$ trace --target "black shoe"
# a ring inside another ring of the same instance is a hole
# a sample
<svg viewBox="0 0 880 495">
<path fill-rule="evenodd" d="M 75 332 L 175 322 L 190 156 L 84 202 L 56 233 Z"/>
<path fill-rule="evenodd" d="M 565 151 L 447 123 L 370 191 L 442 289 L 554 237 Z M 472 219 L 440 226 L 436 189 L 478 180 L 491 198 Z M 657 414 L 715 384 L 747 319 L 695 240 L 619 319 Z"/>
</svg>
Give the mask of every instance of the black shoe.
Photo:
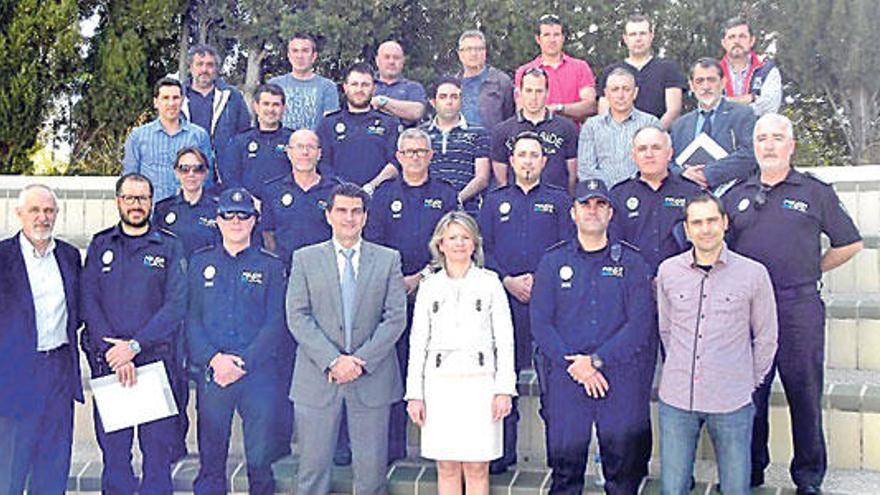
<svg viewBox="0 0 880 495">
<path fill-rule="evenodd" d="M 757 472 L 752 472 L 751 476 L 750 487 L 754 488 L 762 486 L 765 482 L 764 473 L 762 470 Z"/>
<path fill-rule="evenodd" d="M 807 486 L 803 487 L 798 487 L 796 491 L 797 495 L 821 495 L 821 490 L 819 487 L 811 486 Z"/>
<path fill-rule="evenodd" d="M 489 471 L 490 475 L 497 475 L 505 473 L 509 469 L 510 464 L 502 460 L 498 460 L 490 462 L 489 467 Z"/>
<path fill-rule="evenodd" d="M 338 451 L 334 454 L 333 461 L 336 466 L 347 466 L 351 465 L 352 461 L 351 451 Z"/>
</svg>

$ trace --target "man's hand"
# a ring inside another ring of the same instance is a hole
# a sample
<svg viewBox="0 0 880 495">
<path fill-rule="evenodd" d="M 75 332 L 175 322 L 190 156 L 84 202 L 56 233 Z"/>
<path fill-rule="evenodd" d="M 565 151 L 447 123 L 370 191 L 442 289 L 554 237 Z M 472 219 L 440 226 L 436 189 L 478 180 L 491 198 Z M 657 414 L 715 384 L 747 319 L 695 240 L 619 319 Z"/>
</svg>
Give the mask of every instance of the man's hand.
<svg viewBox="0 0 880 495">
<path fill-rule="evenodd" d="M 105 360 L 114 372 L 120 367 L 131 362 L 135 355 L 129 344 L 129 340 L 106 337 L 103 340 L 113 346 L 105 353 Z"/>
<path fill-rule="evenodd" d="M 681 175 L 702 187 L 704 189 L 708 189 L 708 183 L 704 173 L 705 164 L 699 164 L 686 167 Z"/>
<path fill-rule="evenodd" d="M 123 387 L 130 387 L 136 384 L 136 368 L 132 362 L 129 362 L 118 367 L 114 371 L 119 381 Z"/>
<path fill-rule="evenodd" d="M 534 279 L 532 273 L 526 273 L 518 276 L 505 276 L 502 282 L 506 290 L 518 301 L 524 304 L 529 304 Z"/>
<path fill-rule="evenodd" d="M 407 403 L 407 412 L 410 418 L 417 426 L 422 427 L 424 426 L 426 418 L 425 405 L 423 400 L 409 400 Z"/>
<path fill-rule="evenodd" d="M 596 370 L 594 374 L 589 377 L 583 384 L 583 385 L 588 396 L 596 399 L 603 398 L 606 394 L 609 388 L 607 380 L 600 371 Z"/>
<path fill-rule="evenodd" d="M 592 365 L 592 361 L 590 356 L 578 354 L 576 355 L 569 355 L 565 356 L 566 360 L 572 363 L 568 366 L 567 371 L 572 379 L 579 383 L 584 384 L 588 378 L 598 371 Z"/>
<path fill-rule="evenodd" d="M 492 416 L 493 422 L 499 421 L 509 415 L 512 409 L 512 400 L 510 395 L 502 394 L 496 394 L 493 399 L 492 406 Z"/>
<path fill-rule="evenodd" d="M 337 359 L 335 365 L 330 369 L 329 376 L 329 380 L 338 384 L 345 384 L 353 381 L 360 377 L 363 373 L 363 366 L 367 363 L 356 356 L 350 355 L 340 355 Z"/>
<path fill-rule="evenodd" d="M 416 291 L 423 277 L 419 271 L 417 273 L 403 277 L 407 295 L 413 295 Z"/>
<path fill-rule="evenodd" d="M 230 354 L 216 353 L 209 364 L 213 371 L 213 381 L 221 387 L 226 387 L 237 381 L 246 374 L 245 365 L 244 361 L 238 356 Z"/>
</svg>

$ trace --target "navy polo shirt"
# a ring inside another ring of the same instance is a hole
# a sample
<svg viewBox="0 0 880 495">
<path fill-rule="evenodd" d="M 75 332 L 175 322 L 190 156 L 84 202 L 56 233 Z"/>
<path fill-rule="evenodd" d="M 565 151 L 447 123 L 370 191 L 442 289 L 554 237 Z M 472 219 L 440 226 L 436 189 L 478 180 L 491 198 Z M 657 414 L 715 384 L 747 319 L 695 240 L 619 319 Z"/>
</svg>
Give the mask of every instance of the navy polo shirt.
<svg viewBox="0 0 880 495">
<path fill-rule="evenodd" d="M 207 95 L 203 95 L 199 92 L 195 90 L 190 86 L 186 86 L 186 95 L 189 107 L 190 121 L 206 130 L 210 135 L 211 131 L 211 124 L 213 116 L 213 108 L 215 89 L 210 90 Z"/>
<path fill-rule="evenodd" d="M 494 190 L 487 194 L 479 214 L 479 221 L 487 267 L 498 273 L 500 278 L 510 275 L 514 276 L 533 272 L 546 249 L 562 240 L 572 238 L 575 228 L 570 215 L 572 201 L 566 191 L 555 186 L 540 183 L 527 193 L 514 183 Z"/>
<path fill-rule="evenodd" d="M 375 96 L 383 95 L 395 99 L 426 104 L 427 99 L 426 92 L 422 84 L 402 77 L 390 84 L 380 80 L 378 76 L 375 79 Z M 408 127 L 412 126 L 418 123 L 417 121 L 404 121 L 404 124 Z"/>
<path fill-rule="evenodd" d="M 681 253 L 688 248 L 683 226 L 686 202 L 701 193 L 701 188 L 692 182 L 674 174 L 668 174 L 656 191 L 637 175 L 636 175 L 612 187 L 610 194 L 613 203 L 614 213 L 609 229 L 612 233 L 612 237 L 622 239 L 638 247 L 643 257 L 648 264 L 652 275 L 656 274 L 659 264 L 668 257 Z"/>
<path fill-rule="evenodd" d="M 334 175 L 344 181 L 362 185 L 370 181 L 389 163 L 396 164 L 395 156 L 399 126 L 399 119 L 374 110 L 361 113 L 351 113 L 346 106 L 342 110 L 326 115 L 319 125 L 317 130 L 323 153 L 318 167 L 322 174 Z"/>
<path fill-rule="evenodd" d="M 221 165 L 221 177 L 225 188 L 234 187 L 244 187 L 255 196 L 262 200 L 262 187 L 266 181 L 290 173 L 291 165 L 285 150 L 293 130 L 282 127 L 272 131 L 263 131 L 255 127 L 244 132 L 235 137 L 227 150 L 227 156 Z"/>
<path fill-rule="evenodd" d="M 650 269 L 636 250 L 621 242 L 615 242 L 598 251 L 588 252 L 583 250 L 579 242 L 572 240 L 548 251 L 537 268 L 531 295 L 530 314 L 532 335 L 539 351 L 552 365 L 565 368 L 570 364 L 563 356 L 575 354 L 597 354 L 608 367 L 618 367 L 636 359 L 642 346 L 648 342 L 654 311 Z"/>
<path fill-rule="evenodd" d="M 82 280 L 83 309 L 88 335 L 83 345 L 93 355 L 102 356 L 111 346 L 102 339 L 108 337 L 138 340 L 146 354 L 156 345 L 172 343 L 184 318 L 187 298 L 186 289 L 186 260 L 182 243 L 172 233 L 151 227 L 146 234 L 136 237 L 127 236 L 118 225 L 95 234 L 89 245 Z"/>
<path fill-rule="evenodd" d="M 516 136 L 525 131 L 533 131 L 541 136 L 544 146 L 544 152 L 547 157 L 547 161 L 541 176 L 542 183 L 553 185 L 567 189 L 569 176 L 566 161 L 577 158 L 577 150 L 578 130 L 574 123 L 566 117 L 553 113 L 548 110 L 544 119 L 536 124 L 524 118 L 521 112 L 500 123 L 491 132 L 491 149 L 490 156 L 492 161 L 508 164 Z"/>
<path fill-rule="evenodd" d="M 460 193 L 475 176 L 475 161 L 480 158 L 489 158 L 489 137 L 487 132 L 484 128 L 473 125 L 464 118 L 461 122 L 447 132 L 443 131 L 432 122 L 423 127 L 431 139 L 433 155 L 429 168 L 431 176 L 449 183 Z M 479 195 L 475 195 L 464 206 L 467 211 L 477 211 L 479 204 Z"/>
<path fill-rule="evenodd" d="M 625 68 L 635 75 L 636 83 L 639 89 L 635 102 L 635 108 L 660 118 L 666 112 L 665 89 L 670 88 L 680 88 L 686 92 L 688 88 L 688 83 L 677 62 L 673 60 L 654 56 L 641 70 L 625 61 L 618 62 L 606 67 L 597 85 L 597 96 L 604 96 L 604 89 L 607 75 L 617 68 Z"/>
<path fill-rule="evenodd" d="M 217 352 L 239 355 L 244 361 L 246 370 L 251 371 L 270 364 L 275 367 L 275 354 L 284 342 L 286 331 L 284 315 L 285 282 L 284 265 L 274 254 L 252 246 L 232 257 L 221 244 L 196 251 L 191 260 L 187 280 L 190 300 L 186 318 L 186 329 L 191 359 L 196 366 L 204 369 Z"/>
<path fill-rule="evenodd" d="M 217 197 L 204 190 L 197 203 L 191 204 L 184 199 L 182 192 L 158 202 L 152 215 L 156 226 L 173 232 L 183 243 L 185 254 L 187 258 L 196 250 L 202 247 L 216 243 L 219 239 L 219 232 L 216 223 Z"/>
<path fill-rule="evenodd" d="M 396 250 L 400 253 L 403 273 L 408 276 L 421 270 L 432 260 L 428 245 L 436 225 L 444 214 L 457 207 L 456 191 L 452 186 L 442 181 L 429 177 L 425 183 L 412 187 L 399 177 L 393 180 L 383 183 L 372 198 L 367 223 L 363 234 L 366 239 Z"/>
<path fill-rule="evenodd" d="M 735 186 L 722 197 L 730 220 L 727 245 L 734 251 L 762 263 L 767 269 L 776 290 L 816 283 L 821 277 L 821 233 L 829 236 L 831 247 L 842 247 L 861 240 L 860 233 L 831 186 L 810 175 L 792 170 L 783 182 L 771 187 L 761 184 L 759 173 Z"/>
<path fill-rule="evenodd" d="M 325 212 L 330 191 L 340 183 L 336 178 L 322 175 L 319 182 L 305 191 L 294 181 L 292 174 L 288 174 L 270 181 L 264 186 L 261 223 L 263 231 L 273 231 L 276 243 L 276 252 L 282 261 L 289 265 L 293 252 L 301 247 L 327 240 L 331 237 L 331 229 L 326 219 Z"/>
</svg>

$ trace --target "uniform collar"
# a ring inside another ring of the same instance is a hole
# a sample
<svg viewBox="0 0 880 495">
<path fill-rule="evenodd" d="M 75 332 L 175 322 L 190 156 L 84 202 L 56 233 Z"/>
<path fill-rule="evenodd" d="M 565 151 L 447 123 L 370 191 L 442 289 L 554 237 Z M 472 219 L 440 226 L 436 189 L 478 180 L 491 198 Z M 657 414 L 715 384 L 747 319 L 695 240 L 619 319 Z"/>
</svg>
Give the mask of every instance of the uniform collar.
<svg viewBox="0 0 880 495">
<path fill-rule="evenodd" d="M 793 168 L 791 168 L 785 179 L 772 187 L 776 187 L 782 184 L 802 185 L 805 181 L 804 175 Z M 746 179 L 745 184 L 751 185 L 757 187 L 763 187 L 761 180 L 760 172 L 751 175 Z"/>
<path fill-rule="evenodd" d="M 469 126 L 464 115 L 460 113 L 459 117 L 459 121 L 451 129 L 460 128 L 463 130 L 467 130 Z M 435 129 L 442 132 L 442 131 L 437 124 L 437 116 L 431 119 L 429 126 L 429 130 L 433 130 Z"/>
<path fill-rule="evenodd" d="M 148 231 L 142 236 L 133 237 L 126 234 L 122 231 L 121 222 L 120 222 L 115 225 L 111 231 L 111 237 L 118 239 L 133 239 L 138 240 L 142 239 L 148 242 L 157 243 L 162 243 L 162 237 L 159 231 L 158 231 L 151 222 Z"/>
</svg>

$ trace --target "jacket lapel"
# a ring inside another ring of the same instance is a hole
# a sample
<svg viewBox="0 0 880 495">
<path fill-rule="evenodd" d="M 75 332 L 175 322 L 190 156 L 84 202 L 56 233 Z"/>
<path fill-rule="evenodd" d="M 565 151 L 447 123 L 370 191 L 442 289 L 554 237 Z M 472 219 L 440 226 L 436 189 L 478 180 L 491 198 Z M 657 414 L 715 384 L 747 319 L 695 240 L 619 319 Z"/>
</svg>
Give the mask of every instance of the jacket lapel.
<svg viewBox="0 0 880 495">
<path fill-rule="evenodd" d="M 330 285 L 333 289 L 330 291 L 330 295 L 333 299 L 332 306 L 337 308 L 337 318 L 342 326 L 344 319 L 342 306 L 341 287 L 341 283 L 337 261 L 337 257 L 332 239 L 325 242 L 324 256 L 322 256 L 322 260 L 323 268 L 331 280 Z"/>
<path fill-rule="evenodd" d="M 361 303 L 364 298 L 367 291 L 369 282 L 372 278 L 372 273 L 374 266 L 373 260 L 375 253 L 375 247 L 368 242 L 362 241 L 360 258 L 358 267 L 355 300 L 354 311 L 355 319 L 359 313 Z"/>
<path fill-rule="evenodd" d="M 25 312 L 27 320 L 27 328 L 31 328 L 34 331 L 27 337 L 33 341 L 33 348 L 36 349 L 36 331 L 35 312 L 32 291 L 27 274 L 27 270 L 24 259 L 21 252 L 20 241 L 21 232 L 15 235 L 11 247 L 11 258 L 14 264 L 11 268 L 12 286 L 21 288 L 18 292 L 19 301 Z"/>
</svg>

